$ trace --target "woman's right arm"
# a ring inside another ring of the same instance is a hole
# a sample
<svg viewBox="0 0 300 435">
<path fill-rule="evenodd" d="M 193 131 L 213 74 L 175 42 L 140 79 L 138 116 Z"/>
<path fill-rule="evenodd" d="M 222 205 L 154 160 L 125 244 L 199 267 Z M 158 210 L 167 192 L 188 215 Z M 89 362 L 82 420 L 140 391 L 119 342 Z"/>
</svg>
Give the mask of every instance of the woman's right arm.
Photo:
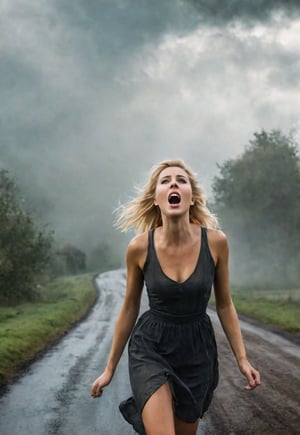
<svg viewBox="0 0 300 435">
<path fill-rule="evenodd" d="M 129 243 L 126 254 L 127 274 L 127 281 L 125 297 L 118 316 L 116 324 L 110 352 L 104 372 L 93 382 L 91 392 L 92 397 L 100 397 L 102 393 L 103 388 L 111 382 L 113 376 L 118 363 L 121 357 L 127 342 L 134 326 L 139 313 L 141 297 L 144 282 L 143 273 L 140 265 L 141 263 L 141 255 L 143 255 L 143 247 L 140 242 L 140 238 L 137 237 Z"/>
</svg>

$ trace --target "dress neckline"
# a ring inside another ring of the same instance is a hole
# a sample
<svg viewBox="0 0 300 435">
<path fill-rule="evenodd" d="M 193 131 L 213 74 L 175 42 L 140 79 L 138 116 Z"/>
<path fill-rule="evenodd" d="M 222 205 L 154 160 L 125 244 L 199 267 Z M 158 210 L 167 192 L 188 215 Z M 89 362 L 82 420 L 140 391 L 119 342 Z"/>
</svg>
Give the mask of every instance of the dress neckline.
<svg viewBox="0 0 300 435">
<path fill-rule="evenodd" d="M 192 278 L 196 271 L 198 267 L 203 249 L 203 233 L 204 231 L 202 226 L 201 228 L 201 236 L 200 247 L 197 259 L 196 264 L 193 271 L 191 273 L 186 279 L 182 281 L 178 281 L 168 276 L 164 271 L 159 261 L 154 242 L 154 227 L 151 231 L 152 246 L 155 257 L 156 260 L 160 270 L 164 276 L 166 278 L 170 281 L 176 284 L 181 285 L 185 284 L 186 283 Z"/>
</svg>

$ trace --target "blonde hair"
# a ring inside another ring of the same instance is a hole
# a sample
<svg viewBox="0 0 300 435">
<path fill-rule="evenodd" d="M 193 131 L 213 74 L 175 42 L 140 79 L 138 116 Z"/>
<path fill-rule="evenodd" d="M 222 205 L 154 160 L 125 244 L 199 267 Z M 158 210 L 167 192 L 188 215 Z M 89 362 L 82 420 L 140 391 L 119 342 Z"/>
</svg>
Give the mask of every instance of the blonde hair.
<svg viewBox="0 0 300 435">
<path fill-rule="evenodd" d="M 163 170 L 169 167 L 178 167 L 182 169 L 187 173 L 191 186 L 194 203 L 190 208 L 190 222 L 212 228 L 218 228 L 218 221 L 216 217 L 206 206 L 206 197 L 202 188 L 198 182 L 196 174 L 185 164 L 183 160 L 177 159 L 165 160 L 153 166 L 150 172 L 150 176 L 148 181 L 144 187 L 138 190 L 138 195 L 126 204 L 118 207 L 115 211 L 117 215 L 116 223 L 116 227 L 122 231 L 126 231 L 133 227 L 138 232 L 143 232 L 162 225 L 162 221 L 160 209 L 154 205 L 154 201 L 157 182 L 160 174 Z"/>
</svg>

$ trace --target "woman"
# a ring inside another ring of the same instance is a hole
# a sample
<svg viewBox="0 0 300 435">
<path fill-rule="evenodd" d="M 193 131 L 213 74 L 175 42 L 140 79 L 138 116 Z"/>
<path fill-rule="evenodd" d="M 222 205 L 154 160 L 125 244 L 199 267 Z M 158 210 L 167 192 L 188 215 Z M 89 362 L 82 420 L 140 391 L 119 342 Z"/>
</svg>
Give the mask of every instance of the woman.
<svg viewBox="0 0 300 435">
<path fill-rule="evenodd" d="M 247 379 L 246 390 L 252 390 L 260 384 L 260 374 L 248 362 L 237 315 L 230 295 L 228 265 L 228 244 L 225 234 L 217 229 L 217 220 L 206 206 L 206 200 L 194 173 L 180 160 L 165 160 L 154 167 L 148 183 L 137 198 L 121 209 L 117 225 L 123 230 L 133 227 L 141 232 L 129 242 L 126 255 L 127 269 L 127 284 L 125 298 L 118 317 L 110 353 L 105 370 L 93 383 L 91 393 L 92 397 L 99 397 L 111 380 L 128 339 L 129 369 L 133 397 L 119 404 L 122 414 L 138 433 L 150 435 L 195 435 L 200 419 L 208 408 L 218 381 L 218 369 L 217 352 L 214 334 L 206 309 L 213 285 L 217 312 L 241 372 Z M 150 309 L 143 313 L 136 324 L 144 282 L 147 289 Z"/>
</svg>

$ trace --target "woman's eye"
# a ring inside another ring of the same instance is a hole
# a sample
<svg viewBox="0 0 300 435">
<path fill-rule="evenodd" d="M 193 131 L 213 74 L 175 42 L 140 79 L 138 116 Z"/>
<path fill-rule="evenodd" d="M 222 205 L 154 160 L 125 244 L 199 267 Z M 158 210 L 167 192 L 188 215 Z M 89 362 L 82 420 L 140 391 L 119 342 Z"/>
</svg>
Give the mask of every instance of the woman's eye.
<svg viewBox="0 0 300 435">
<path fill-rule="evenodd" d="M 163 179 L 162 181 L 161 179 L 161 184 L 166 184 L 168 181 L 168 179 Z"/>
<path fill-rule="evenodd" d="M 182 183 L 186 184 L 187 182 L 188 181 L 184 178 L 180 178 L 177 180 L 181 183 Z"/>
</svg>

